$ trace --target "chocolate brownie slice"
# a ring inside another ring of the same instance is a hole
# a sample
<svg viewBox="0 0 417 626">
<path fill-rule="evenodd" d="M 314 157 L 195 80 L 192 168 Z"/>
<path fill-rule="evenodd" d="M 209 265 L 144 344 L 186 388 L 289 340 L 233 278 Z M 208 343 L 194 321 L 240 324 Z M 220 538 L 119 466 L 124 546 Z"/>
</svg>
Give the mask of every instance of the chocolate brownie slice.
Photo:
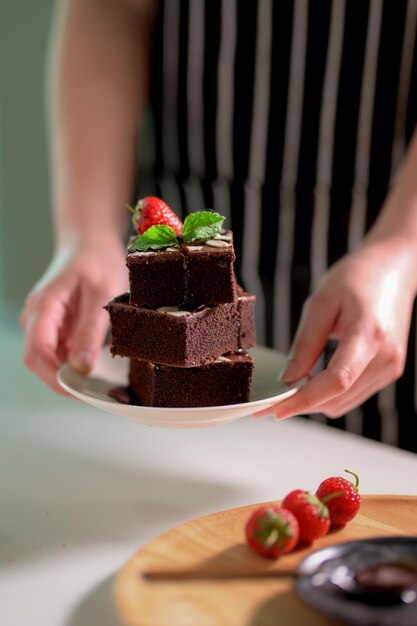
<svg viewBox="0 0 417 626">
<path fill-rule="evenodd" d="M 245 352 L 237 352 L 223 355 L 211 363 L 202 367 L 180 368 L 157 364 L 151 362 L 132 359 L 130 363 L 129 384 L 144 406 L 169 407 L 191 407 L 220 406 L 248 402 L 250 395 L 250 389 L 254 365 L 254 358 Z"/>
<path fill-rule="evenodd" d="M 255 299 L 253 295 L 240 291 L 237 301 L 212 307 L 202 306 L 195 310 L 187 310 L 174 306 L 164 306 L 157 309 L 148 309 L 130 305 L 128 293 L 120 296 L 109 303 L 106 307 L 109 313 L 112 327 L 112 354 L 151 361 L 158 363 L 183 367 L 192 367 L 206 364 L 225 352 L 235 351 L 241 348 L 246 349 L 255 345 L 254 309 Z"/>
<path fill-rule="evenodd" d="M 236 298 L 233 264 L 235 259 L 232 231 L 225 231 L 202 244 L 178 245 L 160 250 L 140 252 L 128 247 L 126 262 L 129 271 L 130 293 L 130 303 L 138 306 L 154 308 L 166 305 L 186 306 L 213 305 L 234 302 Z"/>
</svg>

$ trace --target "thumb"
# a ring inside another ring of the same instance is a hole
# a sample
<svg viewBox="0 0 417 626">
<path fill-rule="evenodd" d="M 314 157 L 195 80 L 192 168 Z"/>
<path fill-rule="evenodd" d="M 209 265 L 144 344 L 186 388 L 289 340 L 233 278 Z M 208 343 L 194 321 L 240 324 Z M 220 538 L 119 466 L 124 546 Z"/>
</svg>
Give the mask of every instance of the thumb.
<svg viewBox="0 0 417 626">
<path fill-rule="evenodd" d="M 68 362 L 71 367 L 83 375 L 87 374 L 91 371 L 98 353 L 102 345 L 105 334 L 109 324 L 108 313 L 102 308 L 108 302 L 103 302 L 103 293 L 93 289 L 89 285 L 88 289 L 81 286 L 78 313 L 78 317 L 76 321 L 69 341 Z"/>
<path fill-rule="evenodd" d="M 302 315 L 290 353 L 290 359 L 288 364 L 281 376 L 281 380 L 286 383 L 290 383 L 308 375 L 322 352 L 333 329 L 335 324 L 339 309 L 336 299 L 332 299 L 325 297 L 320 293 L 316 293 L 307 300 L 304 306 Z"/>
</svg>

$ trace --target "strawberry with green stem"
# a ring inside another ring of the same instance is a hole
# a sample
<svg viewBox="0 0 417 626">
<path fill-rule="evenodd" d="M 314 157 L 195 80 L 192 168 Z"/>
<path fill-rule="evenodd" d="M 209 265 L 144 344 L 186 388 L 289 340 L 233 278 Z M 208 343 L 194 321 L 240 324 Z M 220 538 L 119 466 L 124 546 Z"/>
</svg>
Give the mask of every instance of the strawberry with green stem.
<svg viewBox="0 0 417 626">
<path fill-rule="evenodd" d="M 350 470 L 345 470 L 345 472 L 352 475 L 355 481 L 354 483 L 342 477 L 330 477 L 324 480 L 319 486 L 315 495 L 323 502 L 331 494 L 339 493 L 338 497 L 334 497 L 326 503 L 329 511 L 331 527 L 337 527 L 344 526 L 355 517 L 360 507 L 361 499 L 358 489 L 359 485 L 359 478 L 357 474 Z"/>
<path fill-rule="evenodd" d="M 299 541 L 307 543 L 311 543 L 315 540 L 327 534 L 330 527 L 330 518 L 328 509 L 325 503 L 315 496 L 307 491 L 297 489 L 289 493 L 282 502 L 282 507 L 290 511 L 297 518 L 299 525 Z"/>
<path fill-rule="evenodd" d="M 181 220 L 170 208 L 164 201 L 159 198 L 153 196 L 149 196 L 139 200 L 134 208 L 129 205 L 126 206 L 131 212 L 133 225 L 138 234 L 142 234 L 151 227 L 157 225 L 163 225 L 171 227 L 174 231 L 176 236 L 180 236 L 182 231 L 183 225 Z"/>
<path fill-rule="evenodd" d="M 225 218 L 216 212 L 210 211 L 200 211 L 189 214 L 185 219 L 183 225 L 175 215 L 173 214 L 182 226 L 178 234 L 179 224 L 177 230 L 167 223 L 169 216 L 167 212 L 163 211 L 163 215 L 157 218 L 157 214 L 151 215 L 152 219 L 157 219 L 161 221 L 150 226 L 142 233 L 130 244 L 129 249 L 138 251 L 159 250 L 172 246 L 176 246 L 182 244 L 188 245 L 194 242 L 202 243 L 216 237 L 221 231 L 223 222 Z"/>
<path fill-rule="evenodd" d="M 276 558 L 291 551 L 296 546 L 299 536 L 299 525 L 297 520 L 291 512 L 277 505 L 272 504 L 258 507 L 249 518 L 245 527 L 245 533 L 247 542 L 251 549 L 261 556 L 272 558 Z"/>
</svg>

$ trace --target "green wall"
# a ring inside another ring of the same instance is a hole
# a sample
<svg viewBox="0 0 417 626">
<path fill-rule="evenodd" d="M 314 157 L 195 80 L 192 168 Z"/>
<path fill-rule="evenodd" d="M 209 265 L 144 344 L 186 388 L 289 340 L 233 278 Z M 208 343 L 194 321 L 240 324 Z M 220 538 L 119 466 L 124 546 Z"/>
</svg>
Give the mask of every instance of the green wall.
<svg viewBox="0 0 417 626">
<path fill-rule="evenodd" d="M 43 103 L 44 93 L 44 64 L 53 0 L 0 0 L 0 303 L 20 307 L 27 292 L 46 267 L 51 254 L 51 236 L 48 174 Z"/>
</svg>

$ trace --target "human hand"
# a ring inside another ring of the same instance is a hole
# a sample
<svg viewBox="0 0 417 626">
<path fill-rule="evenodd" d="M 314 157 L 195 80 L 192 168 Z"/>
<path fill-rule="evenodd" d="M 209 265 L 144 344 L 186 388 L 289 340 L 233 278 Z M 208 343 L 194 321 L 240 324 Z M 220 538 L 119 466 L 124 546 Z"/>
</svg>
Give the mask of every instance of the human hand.
<svg viewBox="0 0 417 626">
<path fill-rule="evenodd" d="M 379 390 L 401 376 L 404 367 L 413 301 L 416 293 L 415 260 L 411 253 L 387 242 L 383 243 L 367 245 L 344 257 L 327 272 L 317 289 L 305 304 L 302 316 L 292 349 L 289 363 L 281 378 L 285 382 L 289 383 L 308 376 L 330 338 L 338 340 L 338 345 L 326 369 L 310 379 L 300 391 L 285 401 L 257 414 L 257 416 L 274 414 L 277 419 L 299 414 L 322 413 L 329 417 L 341 416 L 362 403 Z"/>
<path fill-rule="evenodd" d="M 102 308 L 108 301 L 128 288 L 127 272 L 125 266 L 125 250 L 120 240 L 113 236 L 103 237 L 99 243 L 85 241 L 68 244 L 57 253 L 45 273 L 28 295 L 21 316 L 21 324 L 25 331 L 24 364 L 54 390 L 63 393 L 56 379 L 56 373 L 61 364 L 67 362 L 76 370 L 82 374 L 86 374 L 91 370 L 109 324 L 107 312 Z"/>
</svg>

